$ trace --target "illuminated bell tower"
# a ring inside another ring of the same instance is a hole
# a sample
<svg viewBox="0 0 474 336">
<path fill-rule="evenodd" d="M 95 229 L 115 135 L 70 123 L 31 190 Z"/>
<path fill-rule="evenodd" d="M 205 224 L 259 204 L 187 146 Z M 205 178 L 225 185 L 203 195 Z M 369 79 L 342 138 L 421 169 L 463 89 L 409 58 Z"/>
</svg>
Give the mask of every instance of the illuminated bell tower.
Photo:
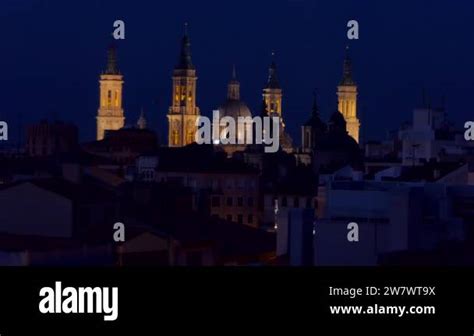
<svg viewBox="0 0 474 336">
<path fill-rule="evenodd" d="M 122 107 L 122 99 L 123 77 L 118 69 L 116 48 L 113 46 L 108 47 L 108 57 L 106 70 L 100 77 L 100 106 L 98 110 L 97 123 L 97 140 L 99 141 L 104 139 L 105 131 L 110 130 L 118 130 L 123 128 L 125 120 L 124 115 L 124 111 Z"/>
<path fill-rule="evenodd" d="M 276 64 L 274 58 L 274 53 L 272 53 L 273 59 L 269 69 L 269 74 L 267 83 L 263 91 L 263 98 L 264 104 L 266 108 L 268 116 L 273 117 L 280 117 L 280 128 L 279 132 L 280 142 L 280 146 L 285 152 L 289 153 L 293 153 L 293 141 L 290 136 L 285 130 L 286 125 L 285 124 L 282 115 L 282 102 L 283 92 L 278 79 L 277 69 Z"/>
<path fill-rule="evenodd" d="M 174 70 L 172 79 L 173 83 L 172 104 L 169 109 L 168 118 L 168 143 L 169 147 L 182 147 L 195 142 L 195 136 L 197 129 L 196 122 L 200 115 L 200 111 L 196 104 L 196 86 L 197 82 L 196 71 L 191 58 L 191 46 L 186 24 L 185 29 L 185 33 L 182 39 L 180 57 L 177 65 Z"/>
<path fill-rule="evenodd" d="M 360 122 L 357 116 L 357 94 L 358 96 L 357 86 L 352 75 L 352 62 L 349 53 L 349 48 L 346 46 L 346 52 L 343 71 L 343 78 L 338 87 L 337 95 L 338 97 L 338 109 L 343 115 L 347 125 L 347 130 L 350 136 L 354 138 L 359 144 L 359 138 Z"/>
<path fill-rule="evenodd" d="M 269 69 L 269 75 L 267 83 L 263 91 L 263 97 L 269 113 L 270 114 L 276 113 L 281 119 L 282 115 L 282 90 L 279 83 L 277 73 L 276 63 L 273 59 Z M 271 55 L 274 56 L 274 53 Z"/>
</svg>

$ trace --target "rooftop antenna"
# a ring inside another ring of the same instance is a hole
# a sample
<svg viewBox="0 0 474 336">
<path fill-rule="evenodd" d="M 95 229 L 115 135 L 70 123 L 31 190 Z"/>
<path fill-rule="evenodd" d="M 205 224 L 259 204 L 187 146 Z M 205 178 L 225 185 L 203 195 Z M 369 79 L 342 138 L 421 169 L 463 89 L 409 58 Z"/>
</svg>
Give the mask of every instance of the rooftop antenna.
<svg viewBox="0 0 474 336">
<path fill-rule="evenodd" d="M 312 115 L 315 116 L 319 115 L 318 97 L 318 88 L 315 88 L 313 91 L 313 100 Z"/>
<path fill-rule="evenodd" d="M 18 135 L 17 148 L 17 152 L 19 155 L 21 148 L 22 132 L 22 128 L 23 120 L 22 122 L 23 116 L 21 111 L 18 116 Z"/>
<path fill-rule="evenodd" d="M 446 94 L 442 94 L 441 99 L 441 107 L 444 111 L 446 108 Z"/>
<path fill-rule="evenodd" d="M 426 88 L 422 87 L 422 107 L 425 107 L 426 105 L 426 94 L 425 89 Z"/>
</svg>

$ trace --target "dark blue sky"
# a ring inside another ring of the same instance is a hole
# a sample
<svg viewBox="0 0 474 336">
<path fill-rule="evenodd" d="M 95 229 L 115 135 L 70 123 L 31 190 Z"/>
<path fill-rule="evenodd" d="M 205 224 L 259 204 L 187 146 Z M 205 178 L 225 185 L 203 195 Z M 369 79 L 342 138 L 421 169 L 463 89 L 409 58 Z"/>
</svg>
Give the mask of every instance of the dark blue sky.
<svg viewBox="0 0 474 336">
<path fill-rule="evenodd" d="M 284 91 L 284 118 L 296 142 L 300 142 L 300 126 L 310 113 L 313 89 L 318 86 L 323 117 L 327 118 L 336 103 L 336 86 L 341 77 L 344 48 L 347 43 L 346 23 L 354 18 L 360 22 L 360 39 L 349 43 L 352 49 L 355 77 L 360 90 L 359 111 L 364 139 L 382 138 L 386 130 L 397 128 L 402 121 L 410 119 L 413 107 L 421 101 L 421 88 L 425 87 L 437 103 L 446 94 L 449 117 L 459 124 L 472 117 L 474 41 L 474 2 L 461 0 L 453 1 L 398 1 L 340 0 L 336 1 L 282 0 L 199 1 L 51 0 L 1 0 L 0 7 L 0 119 L 8 121 L 14 138 L 20 114 L 24 123 L 54 116 L 77 123 L 83 140 L 93 139 L 95 134 L 95 118 L 98 102 L 98 76 L 105 65 L 106 47 L 110 40 L 114 21 L 121 18 L 126 24 L 126 40 L 118 42 L 120 67 L 125 77 L 124 97 L 127 122 L 135 122 L 143 105 L 150 125 L 161 132 L 166 132 L 166 115 L 171 97 L 171 74 L 177 59 L 179 43 L 185 21 L 189 21 L 194 63 L 198 71 L 198 103 L 203 114 L 208 114 L 224 100 L 232 64 L 236 63 L 244 99 L 255 113 L 259 109 L 262 87 L 266 80 L 271 51 L 275 49 L 280 78 Z"/>
</svg>

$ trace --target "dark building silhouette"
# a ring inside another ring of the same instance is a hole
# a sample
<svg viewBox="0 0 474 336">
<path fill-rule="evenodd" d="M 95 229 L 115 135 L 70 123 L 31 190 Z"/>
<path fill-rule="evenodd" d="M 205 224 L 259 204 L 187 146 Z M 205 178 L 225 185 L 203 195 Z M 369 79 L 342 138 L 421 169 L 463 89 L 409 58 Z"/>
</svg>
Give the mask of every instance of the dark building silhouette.
<svg viewBox="0 0 474 336">
<path fill-rule="evenodd" d="M 327 126 L 321 118 L 316 93 L 314 93 L 314 100 L 311 115 L 309 119 L 305 123 L 302 127 L 302 148 L 304 152 L 308 153 L 312 153 L 317 147 L 320 143 L 324 135 L 327 131 Z"/>
<path fill-rule="evenodd" d="M 319 140 L 314 151 L 314 159 L 313 163 L 318 171 L 321 168 L 326 169 L 339 168 L 347 164 L 361 166 L 363 161 L 362 154 L 357 142 L 348 133 L 346 129 L 346 122 L 343 115 L 339 111 L 335 111 L 331 116 L 328 125 L 328 130 Z"/>
<path fill-rule="evenodd" d="M 114 160 L 119 163 L 132 163 L 140 154 L 156 150 L 158 147 L 158 142 L 156 134 L 154 131 L 148 129 L 128 128 L 124 128 L 116 131 L 111 130 L 105 132 L 105 140 L 89 143 L 82 145 L 83 150 L 89 153 Z"/>
<path fill-rule="evenodd" d="M 40 123 L 28 126 L 27 131 L 26 150 L 29 155 L 34 157 L 49 156 L 69 152 L 75 150 L 78 145 L 78 131 L 76 125 L 65 123 L 60 121 L 50 122 L 43 120 Z"/>
</svg>

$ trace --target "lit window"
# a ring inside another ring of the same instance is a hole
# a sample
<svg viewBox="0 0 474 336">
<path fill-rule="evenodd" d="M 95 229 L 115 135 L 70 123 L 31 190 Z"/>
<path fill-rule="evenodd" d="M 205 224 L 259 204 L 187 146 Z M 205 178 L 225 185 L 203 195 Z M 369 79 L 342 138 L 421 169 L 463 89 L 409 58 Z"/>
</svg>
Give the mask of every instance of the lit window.
<svg viewBox="0 0 474 336">
<path fill-rule="evenodd" d="M 179 132 L 177 130 L 173 130 L 172 133 L 172 141 L 173 145 L 178 145 L 179 143 Z"/>
<path fill-rule="evenodd" d="M 190 144 L 194 142 L 194 135 L 192 131 L 188 131 L 187 136 L 187 143 Z"/>
<path fill-rule="evenodd" d="M 177 102 L 179 101 L 180 93 L 180 88 L 181 87 L 177 86 L 175 88 L 175 101 Z"/>
</svg>

